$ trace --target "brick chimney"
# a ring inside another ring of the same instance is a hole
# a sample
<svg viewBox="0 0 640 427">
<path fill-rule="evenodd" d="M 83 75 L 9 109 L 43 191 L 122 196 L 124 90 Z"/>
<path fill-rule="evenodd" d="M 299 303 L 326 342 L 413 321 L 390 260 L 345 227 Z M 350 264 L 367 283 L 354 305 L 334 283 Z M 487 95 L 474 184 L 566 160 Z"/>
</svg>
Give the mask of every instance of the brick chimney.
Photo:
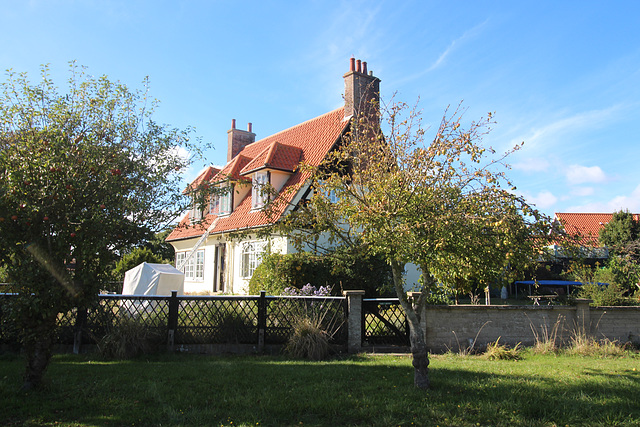
<svg viewBox="0 0 640 427">
<path fill-rule="evenodd" d="M 350 70 L 344 75 L 345 87 L 345 91 L 344 95 L 345 101 L 345 118 L 352 116 L 356 116 L 360 113 L 364 114 L 377 112 L 380 94 L 379 89 L 380 79 L 374 76 L 372 72 L 367 72 L 367 63 L 352 57 L 350 60 Z M 369 111 L 372 107 L 375 111 Z"/>
<path fill-rule="evenodd" d="M 252 123 L 248 123 L 247 131 L 236 129 L 236 119 L 232 119 L 232 125 L 230 130 L 228 130 L 228 145 L 227 162 L 231 161 L 236 156 L 243 150 L 245 146 L 255 142 L 255 138 L 256 134 L 252 132 Z"/>
</svg>

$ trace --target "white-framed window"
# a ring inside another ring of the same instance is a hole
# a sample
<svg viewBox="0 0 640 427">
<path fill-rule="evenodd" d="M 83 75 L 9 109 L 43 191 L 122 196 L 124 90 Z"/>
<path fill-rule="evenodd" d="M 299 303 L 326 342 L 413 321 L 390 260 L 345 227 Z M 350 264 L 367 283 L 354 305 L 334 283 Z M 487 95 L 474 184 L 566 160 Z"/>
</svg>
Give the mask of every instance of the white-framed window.
<svg viewBox="0 0 640 427">
<path fill-rule="evenodd" d="M 187 262 L 182 268 L 181 270 L 185 275 L 185 280 L 196 281 L 200 281 L 204 279 L 204 250 L 198 250 Z M 175 262 L 176 268 L 179 268 L 182 264 L 188 253 L 189 252 L 176 252 Z"/>
<path fill-rule="evenodd" d="M 269 171 L 262 171 L 254 173 L 252 180 L 252 209 L 258 209 L 263 207 L 268 199 L 268 195 L 266 191 L 266 186 L 269 182 Z"/>
<path fill-rule="evenodd" d="M 232 207 L 232 186 L 224 192 L 220 194 L 212 194 L 210 204 L 210 213 L 217 215 L 227 215 L 231 213 Z"/>
<path fill-rule="evenodd" d="M 241 274 L 243 278 L 250 278 L 253 274 L 255 270 L 261 262 L 261 258 L 266 249 L 267 241 L 255 241 L 253 242 L 247 242 L 243 244 L 242 249 Z"/>
<path fill-rule="evenodd" d="M 199 221 L 207 214 L 204 211 L 201 200 L 198 200 L 196 196 L 192 197 L 192 205 L 190 213 L 190 217 L 191 221 Z"/>
</svg>

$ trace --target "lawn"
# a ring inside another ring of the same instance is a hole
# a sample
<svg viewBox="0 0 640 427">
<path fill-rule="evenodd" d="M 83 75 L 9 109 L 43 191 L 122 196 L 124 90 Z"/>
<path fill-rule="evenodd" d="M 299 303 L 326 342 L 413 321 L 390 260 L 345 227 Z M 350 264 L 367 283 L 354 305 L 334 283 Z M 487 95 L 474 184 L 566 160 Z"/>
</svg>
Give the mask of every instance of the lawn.
<svg viewBox="0 0 640 427">
<path fill-rule="evenodd" d="M 0 356 L 0 396 L 3 425 L 120 426 L 124 425 L 247 426 L 467 426 L 640 425 L 640 355 L 628 352 L 624 357 L 606 358 L 590 356 L 541 355 L 525 352 L 521 360 L 487 360 L 479 356 L 438 355 L 431 358 L 432 389 L 427 392 L 413 389 L 411 360 L 406 356 L 380 356 L 362 355 L 321 362 L 293 361 L 278 357 L 218 357 L 183 354 L 151 356 L 129 361 L 102 361 L 86 356 L 60 355 L 54 357 L 43 388 L 29 392 L 19 392 L 24 361 L 16 355 Z"/>
</svg>

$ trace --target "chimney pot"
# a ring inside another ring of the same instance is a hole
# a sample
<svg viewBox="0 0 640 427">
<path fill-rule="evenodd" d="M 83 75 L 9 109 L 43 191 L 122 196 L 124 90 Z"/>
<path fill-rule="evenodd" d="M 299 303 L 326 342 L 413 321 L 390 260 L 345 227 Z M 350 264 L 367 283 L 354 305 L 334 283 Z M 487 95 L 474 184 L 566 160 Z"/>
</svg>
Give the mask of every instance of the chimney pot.
<svg viewBox="0 0 640 427">
<path fill-rule="evenodd" d="M 355 59 L 356 58 L 352 57 L 350 59 L 350 71 L 355 71 Z"/>
<path fill-rule="evenodd" d="M 252 124 L 250 121 L 248 124 L 248 132 L 252 132 Z"/>
<path fill-rule="evenodd" d="M 362 71 L 361 64 L 361 60 L 358 59 L 356 62 L 357 62 L 357 72 L 361 73 Z"/>
<path fill-rule="evenodd" d="M 367 62 L 363 61 L 362 64 L 362 69 L 363 67 L 362 73 L 366 75 L 368 73 L 367 70 Z"/>
<path fill-rule="evenodd" d="M 232 119 L 232 123 L 231 128 L 234 129 L 236 128 L 236 119 Z"/>
</svg>

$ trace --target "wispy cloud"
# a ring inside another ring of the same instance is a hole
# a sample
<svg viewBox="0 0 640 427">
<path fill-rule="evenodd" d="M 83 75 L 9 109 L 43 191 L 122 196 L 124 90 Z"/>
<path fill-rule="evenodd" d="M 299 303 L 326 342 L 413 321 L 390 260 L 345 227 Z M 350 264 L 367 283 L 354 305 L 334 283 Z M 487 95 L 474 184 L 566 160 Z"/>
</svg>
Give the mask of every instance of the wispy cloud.
<svg viewBox="0 0 640 427">
<path fill-rule="evenodd" d="M 445 64 L 447 59 L 458 47 L 479 34 L 484 26 L 488 23 L 489 19 L 488 19 L 464 32 L 461 36 L 453 40 L 447 47 L 430 66 L 418 73 L 412 74 L 393 83 L 399 85 L 421 78 L 426 74 L 440 67 Z"/>
<path fill-rule="evenodd" d="M 545 148 L 550 144 L 556 144 L 557 141 L 568 134 L 581 132 L 587 130 L 597 128 L 610 121 L 624 107 L 620 105 L 616 105 L 608 108 L 581 112 L 568 117 L 563 118 L 541 126 L 532 128 L 528 132 L 513 139 L 510 144 L 512 145 L 521 141 L 525 141 L 526 146 L 530 149 L 534 147 Z M 544 121 L 542 118 L 539 122 Z"/>
<path fill-rule="evenodd" d="M 600 183 L 606 181 L 607 178 L 605 174 L 599 166 L 594 166 L 590 167 L 578 165 L 570 165 L 566 172 L 567 181 L 571 184 L 594 183 Z"/>
<path fill-rule="evenodd" d="M 577 187 L 572 190 L 573 195 L 582 197 L 589 196 L 593 195 L 595 191 L 593 187 Z"/>
<path fill-rule="evenodd" d="M 621 210 L 628 210 L 635 213 L 640 212 L 640 184 L 628 195 L 618 195 L 608 200 L 572 206 L 567 209 L 567 211 L 574 212 L 600 212 L 609 213 Z"/>
<path fill-rule="evenodd" d="M 533 158 L 528 158 L 518 162 L 514 163 L 512 166 L 513 169 L 518 170 L 525 172 L 539 172 L 546 171 L 549 167 L 551 163 L 547 160 L 542 158 L 537 157 Z"/>
<path fill-rule="evenodd" d="M 528 202 L 534 205 L 539 209 L 547 209 L 553 206 L 559 199 L 549 191 L 540 191 L 537 195 L 533 195 L 523 194 L 523 195 Z"/>
</svg>

